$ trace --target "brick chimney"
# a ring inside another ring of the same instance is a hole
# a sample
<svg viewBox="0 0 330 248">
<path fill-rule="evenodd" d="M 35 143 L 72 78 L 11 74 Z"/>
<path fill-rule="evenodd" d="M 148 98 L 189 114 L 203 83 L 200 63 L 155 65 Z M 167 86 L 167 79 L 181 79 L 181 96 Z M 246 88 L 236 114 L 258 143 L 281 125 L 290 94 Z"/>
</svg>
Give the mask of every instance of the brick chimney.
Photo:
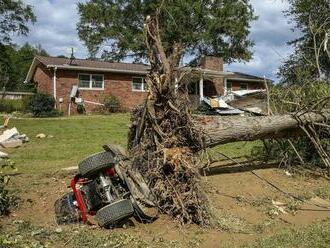
<svg viewBox="0 0 330 248">
<path fill-rule="evenodd" d="M 224 69 L 224 63 L 222 58 L 211 56 L 203 56 L 201 59 L 200 63 L 200 67 L 203 69 L 205 69 L 217 71 L 223 71 Z"/>
</svg>

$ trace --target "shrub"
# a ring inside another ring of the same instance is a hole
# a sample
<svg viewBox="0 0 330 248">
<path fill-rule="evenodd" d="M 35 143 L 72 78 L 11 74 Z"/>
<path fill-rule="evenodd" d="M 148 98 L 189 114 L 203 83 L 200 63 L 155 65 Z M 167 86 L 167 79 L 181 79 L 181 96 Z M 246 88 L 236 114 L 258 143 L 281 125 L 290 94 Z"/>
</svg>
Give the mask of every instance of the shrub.
<svg viewBox="0 0 330 248">
<path fill-rule="evenodd" d="M 120 103 L 116 96 L 111 95 L 107 97 L 104 100 L 104 107 L 106 112 L 111 113 L 119 112 L 120 110 Z"/>
<path fill-rule="evenodd" d="M 32 113 L 34 117 L 54 117 L 62 115 L 62 113 L 61 113 L 54 108 L 55 106 L 55 100 L 53 96 L 45 94 L 39 93 L 37 93 L 30 98 L 27 104 L 27 110 Z"/>
<path fill-rule="evenodd" d="M 21 112 L 23 111 L 23 103 L 21 99 L 14 100 L 8 99 L 1 99 L 0 102 L 0 112 L 5 113 L 10 113 L 18 111 Z"/>
<path fill-rule="evenodd" d="M 7 215 L 10 213 L 10 209 L 17 206 L 19 199 L 18 197 L 9 191 L 6 187 L 8 180 L 8 178 L 2 174 L 1 168 L 9 167 L 9 166 L 13 168 L 13 164 L 9 161 L 5 161 L 4 164 L 0 165 L 0 216 Z"/>
</svg>

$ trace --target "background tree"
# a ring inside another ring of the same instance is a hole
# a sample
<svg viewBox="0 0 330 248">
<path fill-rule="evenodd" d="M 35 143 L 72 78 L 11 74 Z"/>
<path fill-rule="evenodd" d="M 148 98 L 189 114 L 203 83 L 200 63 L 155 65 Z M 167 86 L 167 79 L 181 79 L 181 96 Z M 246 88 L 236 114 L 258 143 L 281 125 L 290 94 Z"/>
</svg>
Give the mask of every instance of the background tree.
<svg viewBox="0 0 330 248">
<path fill-rule="evenodd" d="M 284 63 L 280 68 L 279 75 L 282 78 L 282 82 L 290 85 L 294 84 L 298 84 L 302 85 L 311 80 L 324 80 L 329 81 L 330 71 L 330 58 L 329 54 L 330 48 L 330 2 L 327 0 L 288 0 L 290 7 L 286 13 L 287 15 L 295 25 L 293 30 L 296 32 L 301 33 L 300 37 L 288 43 L 294 46 L 295 50 L 293 54 Z"/>
<path fill-rule="evenodd" d="M 0 0 L 0 44 L 5 43 L 9 43 L 12 39 L 11 35 L 13 34 L 22 35 L 26 35 L 29 31 L 27 24 L 29 22 L 35 23 L 36 18 L 32 11 L 32 6 L 24 4 L 21 0 Z"/>
<path fill-rule="evenodd" d="M 13 34 L 20 35 L 26 35 L 29 31 L 27 24 L 29 22 L 35 23 L 36 18 L 32 11 L 32 6 L 24 4 L 21 0 L 0 0 L 0 68 L 1 72 L 0 79 L 0 84 L 1 90 L 13 89 L 16 88 L 18 81 L 21 77 L 21 75 L 17 75 L 17 70 L 24 71 L 24 68 L 22 69 L 18 67 L 17 63 L 15 46 L 11 45 L 12 36 Z"/>
<path fill-rule="evenodd" d="M 127 0 L 115 1 L 92 0 L 85 3 L 78 3 L 80 21 L 77 26 L 80 39 L 84 41 L 91 55 L 95 57 L 99 50 L 103 52 L 103 59 L 117 61 L 130 56 L 138 60 L 147 58 L 148 52 L 145 44 L 144 27 L 145 18 L 149 15 L 154 15 L 161 3 L 163 4 L 159 19 L 159 28 L 161 37 L 166 55 L 170 54 L 176 49 L 180 50 L 179 59 L 186 54 L 193 58 L 200 55 L 210 55 L 223 57 L 226 62 L 232 62 L 237 59 L 247 61 L 252 57 L 249 49 L 254 43 L 248 39 L 250 24 L 255 18 L 252 7 L 247 0 L 240 1 L 218 0 L 197 1 L 193 0 L 140 1 Z"/>
<path fill-rule="evenodd" d="M 45 49 L 39 44 L 35 46 L 32 45 L 28 43 L 25 43 L 25 44 L 17 49 L 13 59 L 15 71 L 16 76 L 14 82 L 15 88 L 18 90 L 28 90 L 32 89 L 32 85 L 26 85 L 22 83 L 26 80 L 25 79 L 27 74 L 33 60 L 35 56 L 39 55 L 44 56 L 49 56 L 49 55 Z"/>
<path fill-rule="evenodd" d="M 35 46 L 35 47 L 28 43 L 26 43 L 20 47 L 11 44 L 7 45 L 0 45 L 0 65 L 2 72 L 0 76 L 0 86 L 1 90 L 32 90 L 34 86 L 23 84 L 23 83 L 34 57 L 38 55 L 48 56 L 48 53 L 39 45 Z"/>
</svg>

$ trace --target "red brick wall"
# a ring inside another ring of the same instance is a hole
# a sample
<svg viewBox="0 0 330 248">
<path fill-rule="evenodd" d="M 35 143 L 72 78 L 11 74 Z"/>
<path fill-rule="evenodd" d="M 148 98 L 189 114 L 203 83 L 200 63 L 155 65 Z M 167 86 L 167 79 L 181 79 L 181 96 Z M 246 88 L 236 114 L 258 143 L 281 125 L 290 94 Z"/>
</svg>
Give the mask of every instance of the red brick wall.
<svg viewBox="0 0 330 248">
<path fill-rule="evenodd" d="M 210 56 L 205 56 L 201 58 L 200 67 L 203 69 L 205 69 L 217 71 L 223 71 L 224 69 L 224 63 L 222 58 Z"/>
<path fill-rule="evenodd" d="M 53 72 L 48 69 L 44 66 L 43 65 L 39 65 L 36 69 L 33 79 L 33 80 L 36 84 L 38 91 L 39 92 L 47 94 L 53 95 Z"/>
<path fill-rule="evenodd" d="M 147 92 L 140 92 L 132 91 L 132 79 L 135 75 L 118 74 L 112 73 L 93 73 L 95 74 L 104 74 L 104 90 L 86 90 L 80 89 L 80 96 L 85 100 L 95 102 L 103 103 L 105 97 L 112 95 L 118 98 L 119 101 L 123 110 L 129 110 L 142 103 L 146 96 Z M 57 76 L 57 88 L 56 86 L 57 94 L 57 105 L 66 115 L 68 112 L 69 103 L 70 101 L 69 96 L 73 85 L 78 85 L 78 73 L 94 74 L 91 72 L 58 70 L 56 74 Z M 53 95 L 53 72 L 41 67 L 38 67 L 35 74 L 34 79 L 38 84 L 38 91 L 41 92 Z M 93 104 L 85 103 L 86 111 L 91 113 L 100 107 Z M 75 113 L 76 106 L 72 105 L 71 113 Z M 63 104 L 59 103 L 59 98 L 63 98 Z"/>
</svg>

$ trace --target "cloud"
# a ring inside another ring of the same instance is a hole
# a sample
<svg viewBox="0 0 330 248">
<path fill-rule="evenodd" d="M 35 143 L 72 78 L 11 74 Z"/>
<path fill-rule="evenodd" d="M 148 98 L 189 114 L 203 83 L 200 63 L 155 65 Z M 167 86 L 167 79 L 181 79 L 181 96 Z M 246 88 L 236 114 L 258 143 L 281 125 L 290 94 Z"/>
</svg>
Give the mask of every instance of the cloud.
<svg viewBox="0 0 330 248">
<path fill-rule="evenodd" d="M 13 40 L 19 44 L 23 44 L 26 42 L 33 44 L 41 44 L 44 49 L 51 55 L 55 56 L 60 55 L 68 55 L 71 47 L 75 47 L 75 55 L 78 57 L 86 57 L 88 53 L 82 42 L 79 40 L 76 29 L 76 25 L 79 19 L 77 8 L 77 1 L 69 0 L 24 0 L 25 3 L 33 6 L 33 10 L 38 19 L 35 25 L 29 25 L 30 33 L 26 36 L 17 37 Z"/>
<path fill-rule="evenodd" d="M 226 66 L 226 69 L 233 71 L 239 71 L 256 75 L 269 77 L 276 80 L 276 71 L 283 60 L 292 52 L 292 48 L 285 43 L 300 35 L 291 32 L 292 25 L 288 24 L 288 20 L 282 12 L 288 8 L 287 2 L 282 0 L 250 0 L 259 19 L 252 23 L 250 38 L 255 41 L 254 54 L 253 58 L 250 62 L 244 63 L 236 63 Z M 30 34 L 26 37 L 18 37 L 13 40 L 20 44 L 27 42 L 34 44 L 41 44 L 52 56 L 61 55 L 69 55 L 70 48 L 74 47 L 76 51 L 75 55 L 82 58 L 88 56 L 87 50 L 79 39 L 76 30 L 76 24 L 79 19 L 77 8 L 77 4 L 78 0 L 24 0 L 25 3 L 34 6 L 34 12 L 38 19 L 36 25 L 30 25 Z"/>
<path fill-rule="evenodd" d="M 253 59 L 246 63 L 234 63 L 226 67 L 228 70 L 244 72 L 260 76 L 265 76 L 274 80 L 277 81 L 276 72 L 281 64 L 293 50 L 287 43 L 287 42 L 296 38 L 299 34 L 291 32 L 292 24 L 288 23 L 288 19 L 283 12 L 288 9 L 289 5 L 286 1 L 278 0 L 250 0 L 255 10 L 255 14 L 259 16 L 258 20 L 252 23 L 250 37 L 255 43 Z"/>
</svg>

